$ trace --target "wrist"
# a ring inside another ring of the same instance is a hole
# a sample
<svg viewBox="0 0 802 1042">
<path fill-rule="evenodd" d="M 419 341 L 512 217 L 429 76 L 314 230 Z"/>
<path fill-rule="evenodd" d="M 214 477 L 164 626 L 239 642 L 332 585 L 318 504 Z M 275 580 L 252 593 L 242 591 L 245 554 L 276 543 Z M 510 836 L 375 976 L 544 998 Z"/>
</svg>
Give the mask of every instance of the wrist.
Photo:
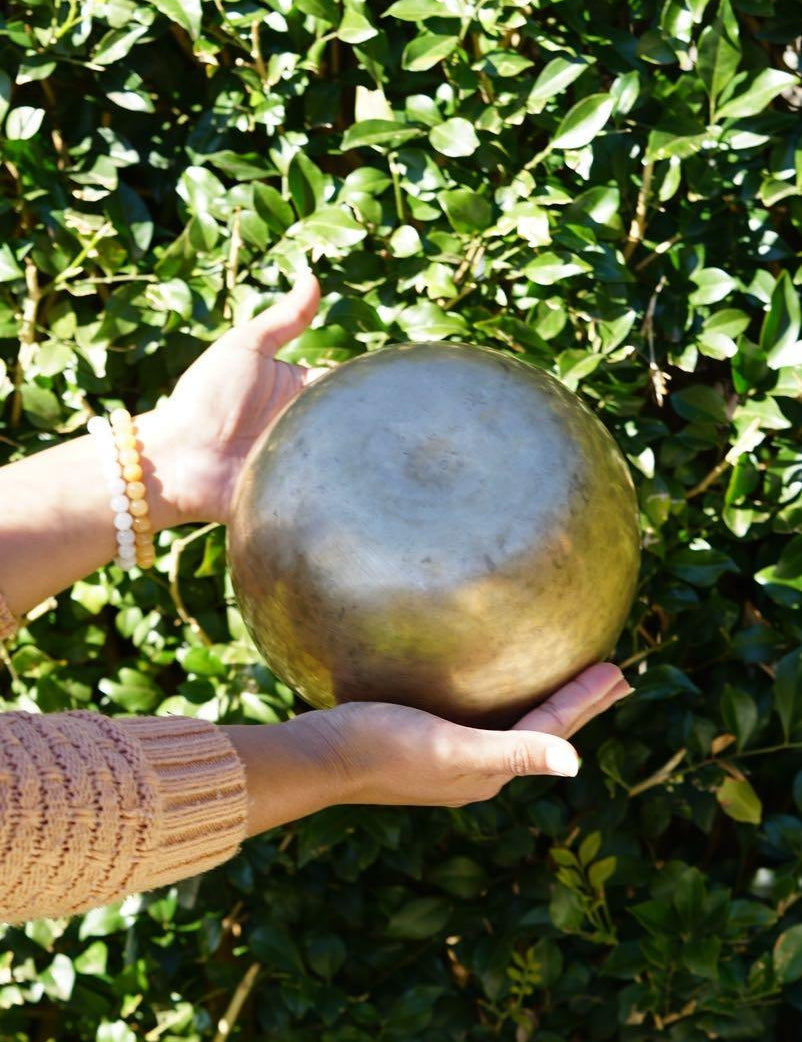
<svg viewBox="0 0 802 1042">
<path fill-rule="evenodd" d="M 247 789 L 247 835 L 253 836 L 272 828 L 304 817 L 327 807 L 350 802 L 352 784 L 343 768 L 337 745 L 327 738 L 325 725 L 321 727 L 320 717 L 326 715 L 326 711 L 308 713 L 280 725 L 221 725 L 222 729 L 232 743 L 245 768 Z"/>
<path fill-rule="evenodd" d="M 159 412 L 154 410 L 136 416 L 135 420 L 140 450 L 140 462 L 143 469 L 143 480 L 146 486 L 148 503 L 154 531 L 158 531 L 201 519 L 193 511 L 187 492 L 187 483 L 185 479 L 186 456 L 182 448 L 182 440 L 172 431 Z"/>
</svg>

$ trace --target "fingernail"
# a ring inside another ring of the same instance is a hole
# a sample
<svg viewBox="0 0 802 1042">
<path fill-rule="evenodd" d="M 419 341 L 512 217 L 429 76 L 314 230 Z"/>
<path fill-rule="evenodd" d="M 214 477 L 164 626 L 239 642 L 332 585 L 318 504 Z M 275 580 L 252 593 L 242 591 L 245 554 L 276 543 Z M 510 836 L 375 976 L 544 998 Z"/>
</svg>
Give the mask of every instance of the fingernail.
<svg viewBox="0 0 802 1042">
<path fill-rule="evenodd" d="M 617 700 L 626 697 L 627 695 L 631 694 L 636 690 L 625 680 L 621 680 L 614 688 L 612 693 L 614 700 Z"/>
<path fill-rule="evenodd" d="M 550 772 L 562 776 L 576 776 L 579 769 L 579 759 L 570 747 L 559 745 L 553 745 L 546 748 L 545 757 L 546 765 Z"/>
</svg>

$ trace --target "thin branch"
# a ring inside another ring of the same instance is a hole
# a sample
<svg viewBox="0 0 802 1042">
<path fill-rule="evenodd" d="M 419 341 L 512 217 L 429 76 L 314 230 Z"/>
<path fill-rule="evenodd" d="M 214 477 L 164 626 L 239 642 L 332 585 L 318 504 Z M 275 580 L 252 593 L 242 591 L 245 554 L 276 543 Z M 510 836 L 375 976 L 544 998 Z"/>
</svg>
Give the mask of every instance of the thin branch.
<svg viewBox="0 0 802 1042">
<path fill-rule="evenodd" d="M 236 207 L 233 217 L 228 256 L 225 266 L 225 276 L 226 298 L 224 306 L 224 317 L 230 321 L 233 316 L 232 296 L 236 286 L 240 250 L 242 246 L 242 240 L 240 232 L 240 210 Z"/>
<path fill-rule="evenodd" d="M 214 1042 L 226 1042 L 252 989 L 261 970 L 259 962 L 254 962 L 248 969 L 240 983 L 237 987 L 223 1016 L 218 1023 L 218 1028 L 214 1038 Z"/>
<path fill-rule="evenodd" d="M 268 72 L 264 62 L 261 47 L 260 35 L 259 31 L 260 27 L 260 20 L 256 19 L 250 24 L 251 54 L 254 65 L 261 82 L 266 85 L 268 77 Z"/>
<path fill-rule="evenodd" d="M 681 748 L 660 768 L 654 773 L 642 782 L 639 783 L 629 789 L 629 796 L 633 797 L 647 790 L 652 787 L 659 785 L 668 780 L 674 770 L 681 762 L 687 754 L 686 748 Z"/>
<path fill-rule="evenodd" d="M 628 668 L 653 654 L 663 650 L 672 644 L 677 642 L 679 638 L 677 635 L 673 635 L 667 640 L 661 643 L 657 643 L 636 653 L 619 663 L 619 668 L 624 669 Z"/>
<path fill-rule="evenodd" d="M 645 232 L 648 203 L 654 168 L 653 162 L 649 162 L 644 165 L 643 178 L 637 200 L 636 206 L 627 241 L 623 249 L 623 257 L 628 261 L 642 240 Z"/>
<path fill-rule="evenodd" d="M 15 429 L 20 423 L 22 411 L 22 387 L 27 369 L 32 361 L 36 346 L 36 325 L 38 308 L 42 296 L 38 279 L 38 270 L 30 257 L 25 257 L 25 268 L 26 295 L 24 300 L 19 335 L 19 348 L 15 370 L 13 395 L 10 420 L 10 426 Z"/>
<path fill-rule="evenodd" d="M 170 595 L 175 605 L 178 614 L 184 623 L 190 627 L 206 646 L 210 646 L 214 643 L 197 620 L 189 612 L 186 607 L 181 594 L 179 584 L 179 571 L 181 556 L 186 548 L 195 540 L 207 534 L 218 526 L 218 522 L 211 522 L 187 536 L 176 540 L 172 543 L 170 565 L 168 574 Z"/>
</svg>

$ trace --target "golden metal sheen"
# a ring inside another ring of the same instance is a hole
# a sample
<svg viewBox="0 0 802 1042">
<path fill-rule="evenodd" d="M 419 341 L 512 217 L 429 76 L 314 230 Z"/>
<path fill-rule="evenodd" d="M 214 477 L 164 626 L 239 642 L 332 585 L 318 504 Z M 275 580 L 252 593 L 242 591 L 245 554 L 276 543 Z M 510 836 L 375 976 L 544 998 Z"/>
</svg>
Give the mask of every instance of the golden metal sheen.
<svg viewBox="0 0 802 1042">
<path fill-rule="evenodd" d="M 359 356 L 320 378 L 285 409 L 251 452 L 239 483 L 228 536 L 232 581 L 244 621 L 272 671 L 316 708 L 354 700 L 390 701 L 418 707 L 459 722 L 503 727 L 588 665 L 611 654 L 635 592 L 640 552 L 636 499 L 628 468 L 613 438 L 594 414 L 551 375 L 492 350 L 448 343 L 400 345 Z"/>
</svg>

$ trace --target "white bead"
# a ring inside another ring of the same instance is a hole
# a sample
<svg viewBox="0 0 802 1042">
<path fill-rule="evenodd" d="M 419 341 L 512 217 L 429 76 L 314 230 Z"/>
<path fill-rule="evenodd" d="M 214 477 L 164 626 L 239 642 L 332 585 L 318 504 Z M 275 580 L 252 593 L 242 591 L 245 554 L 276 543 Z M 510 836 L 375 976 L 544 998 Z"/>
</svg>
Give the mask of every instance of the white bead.
<svg viewBox="0 0 802 1042">
<path fill-rule="evenodd" d="M 110 501 L 110 508 L 116 513 L 123 513 L 129 510 L 130 503 L 128 497 L 124 495 L 114 495 Z"/>
<path fill-rule="evenodd" d="M 98 416 L 92 416 L 87 423 L 87 431 L 93 435 L 101 435 L 105 433 L 109 434 L 111 430 L 110 425 L 104 417 Z"/>
<path fill-rule="evenodd" d="M 102 469 L 105 480 L 109 483 L 116 480 L 121 477 L 121 469 L 119 464 L 114 457 L 110 458 L 106 458 L 103 463 Z"/>
<path fill-rule="evenodd" d="M 133 518 L 128 512 L 121 512 L 119 513 L 115 513 L 113 522 L 116 529 L 121 530 L 127 530 L 131 528 L 133 524 Z"/>
<path fill-rule="evenodd" d="M 129 568 L 133 567 L 136 563 L 136 556 L 126 555 L 121 553 L 117 555 L 117 559 L 124 567 Z"/>
<path fill-rule="evenodd" d="M 136 533 L 131 529 L 121 531 L 117 531 L 117 542 L 119 547 L 128 546 L 133 546 L 135 543 Z"/>
<path fill-rule="evenodd" d="M 121 476 L 108 480 L 108 490 L 112 496 L 124 496 L 126 489 L 126 483 Z"/>
<path fill-rule="evenodd" d="M 114 562 L 120 568 L 125 571 L 130 571 L 134 567 L 136 562 L 129 562 L 128 560 L 124 560 L 117 557 Z"/>
</svg>

